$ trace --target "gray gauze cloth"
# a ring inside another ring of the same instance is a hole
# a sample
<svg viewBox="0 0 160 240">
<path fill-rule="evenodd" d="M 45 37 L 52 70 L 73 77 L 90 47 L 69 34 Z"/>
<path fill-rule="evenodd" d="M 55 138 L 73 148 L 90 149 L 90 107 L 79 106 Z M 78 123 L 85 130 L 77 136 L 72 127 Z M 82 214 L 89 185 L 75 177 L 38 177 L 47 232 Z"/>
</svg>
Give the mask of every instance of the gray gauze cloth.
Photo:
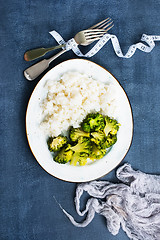
<svg viewBox="0 0 160 240">
<path fill-rule="evenodd" d="M 160 176 L 151 175 L 143 173 L 139 171 L 134 171 L 129 164 L 125 164 L 117 170 L 117 177 L 122 183 L 115 184 L 107 181 L 94 181 L 86 183 L 79 184 L 76 190 L 75 204 L 77 213 L 82 216 L 87 213 L 86 219 L 81 223 L 77 223 L 72 216 L 63 209 L 63 211 L 74 225 L 78 227 L 85 227 L 91 222 L 94 217 L 95 213 L 101 214 L 106 218 L 106 222 L 108 230 L 114 235 L 118 234 L 120 227 L 124 230 L 130 239 L 137 240 L 160 240 Z M 84 190 L 92 197 L 87 201 L 85 210 L 80 212 L 80 198 Z"/>
</svg>

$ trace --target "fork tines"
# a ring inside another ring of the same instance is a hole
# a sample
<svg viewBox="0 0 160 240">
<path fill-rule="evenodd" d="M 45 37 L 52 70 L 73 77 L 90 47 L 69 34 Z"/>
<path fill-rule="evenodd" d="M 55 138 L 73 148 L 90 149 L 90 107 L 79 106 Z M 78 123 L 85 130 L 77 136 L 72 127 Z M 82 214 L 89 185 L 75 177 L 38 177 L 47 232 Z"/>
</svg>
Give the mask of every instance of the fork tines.
<svg viewBox="0 0 160 240">
<path fill-rule="evenodd" d="M 109 30 L 114 26 L 113 21 L 108 16 L 108 18 L 94 25 L 88 29 L 84 31 L 84 34 L 86 39 L 88 43 L 90 43 L 94 41 L 98 40 Z"/>
<path fill-rule="evenodd" d="M 101 37 L 106 33 L 106 30 L 103 30 L 95 29 L 95 31 L 91 30 L 89 32 L 89 30 L 84 33 L 85 35 L 86 40 L 97 40 Z"/>
<path fill-rule="evenodd" d="M 109 18 L 107 18 L 100 22 L 96 24 L 89 28 L 92 29 L 96 29 L 94 28 L 98 29 L 102 29 L 107 31 L 113 27 L 114 25 L 112 19 L 108 17 Z"/>
</svg>

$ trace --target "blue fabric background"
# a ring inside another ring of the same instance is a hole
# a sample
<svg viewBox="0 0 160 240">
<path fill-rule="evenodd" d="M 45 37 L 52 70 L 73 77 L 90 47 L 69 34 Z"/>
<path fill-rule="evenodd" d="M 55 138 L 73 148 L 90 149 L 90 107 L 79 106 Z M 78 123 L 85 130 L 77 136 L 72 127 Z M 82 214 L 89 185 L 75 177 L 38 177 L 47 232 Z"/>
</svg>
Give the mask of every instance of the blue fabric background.
<svg viewBox="0 0 160 240">
<path fill-rule="evenodd" d="M 58 206 L 53 197 L 54 195 L 60 204 L 78 220 L 82 219 L 76 215 L 73 199 L 75 194 L 76 184 L 62 181 L 51 176 L 42 169 L 34 158 L 29 148 L 25 133 L 25 118 L 27 103 L 32 92 L 40 77 L 32 82 L 28 82 L 23 75 L 23 71 L 32 64 L 23 60 L 23 55 L 26 50 L 42 46 L 46 47 L 57 44 L 48 32 L 55 29 L 63 36 L 65 40 L 69 39 L 79 31 L 88 27 L 109 16 L 114 20 L 115 26 L 110 32 L 118 36 L 124 54 L 130 45 L 139 41 L 143 33 L 154 35 L 160 35 L 160 1 L 154 0 L 131 0 L 99 0 L 95 1 L 91 0 L 26 0 L 22 1 L 14 0 L 6 0 L 1 2 L 0 13 L 0 51 L 1 55 L 0 66 L 1 99 L 0 104 L 0 126 L 1 142 L 0 147 L 1 161 L 1 199 L 1 217 L 0 240 L 73 240 L 101 240 L 105 239 L 114 240 L 118 239 L 128 240 L 126 235 L 121 229 L 117 236 L 112 236 L 109 232 L 103 217 L 96 215 L 92 223 L 85 228 L 75 228 L 69 221 Z M 128 59 L 118 58 L 114 52 L 110 41 L 94 56 L 90 60 L 106 68 L 117 78 L 129 97 L 133 112 L 134 122 L 134 136 L 130 150 L 122 163 L 129 162 L 134 168 L 149 173 L 160 174 L 160 73 L 160 42 L 156 42 L 156 46 L 151 53 L 144 53 L 138 50 L 132 58 Z M 67 59 L 76 58 L 71 51 L 60 57 L 51 64 L 50 68 Z M 102 179 L 116 182 L 115 170 L 111 172 Z M 82 199 L 84 204 L 87 196 Z M 47 57 L 55 54 L 51 52 Z"/>
</svg>

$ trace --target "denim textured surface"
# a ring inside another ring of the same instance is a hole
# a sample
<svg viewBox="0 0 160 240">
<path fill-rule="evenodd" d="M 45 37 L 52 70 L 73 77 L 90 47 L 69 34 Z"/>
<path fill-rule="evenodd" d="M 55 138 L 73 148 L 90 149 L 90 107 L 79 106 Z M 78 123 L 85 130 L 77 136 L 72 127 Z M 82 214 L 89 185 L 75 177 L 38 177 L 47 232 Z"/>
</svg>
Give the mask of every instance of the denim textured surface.
<svg viewBox="0 0 160 240">
<path fill-rule="evenodd" d="M 1 160 L 1 173 L 0 177 L 1 183 L 1 217 L 0 240 L 66 240 L 70 239 L 83 240 L 93 239 L 128 240 L 126 234 L 121 230 L 117 236 L 112 236 L 107 229 L 103 217 L 97 215 L 89 226 L 85 228 L 77 228 L 72 225 L 55 202 L 54 195 L 60 204 L 78 220 L 82 219 L 76 215 L 73 201 L 76 185 L 75 183 L 64 182 L 51 176 L 44 171 L 33 157 L 28 145 L 25 132 L 25 117 L 28 100 L 40 77 L 31 83 L 23 77 L 23 71 L 31 64 L 24 61 L 23 55 L 26 50 L 42 46 L 46 47 L 57 44 L 48 32 L 54 29 L 60 33 L 66 40 L 71 38 L 79 31 L 88 27 L 109 16 L 114 20 L 115 26 L 110 32 L 118 37 L 123 52 L 126 53 L 130 45 L 139 41 L 143 33 L 150 35 L 160 35 L 160 1 L 154 0 L 145 1 L 113 0 L 82 1 L 74 0 L 28 0 L 24 1 L 12 0 L 6 0 L 1 3 L 0 14 L 0 50 L 1 54 L 0 65 L 0 80 L 1 86 L 0 99 L 0 126 L 1 142 L 0 146 Z M 134 122 L 134 134 L 131 148 L 122 163 L 129 162 L 133 168 L 152 174 L 160 174 L 160 73 L 160 42 L 156 42 L 156 46 L 151 53 L 144 53 L 138 50 L 132 58 L 128 59 L 117 58 L 110 42 L 94 56 L 90 60 L 101 65 L 111 72 L 118 79 L 128 96 L 132 107 Z M 77 57 L 70 51 L 60 57 L 51 64 L 50 68 L 65 60 Z M 114 170 L 101 179 L 116 182 Z M 48 57 L 55 53 L 50 53 Z"/>
</svg>

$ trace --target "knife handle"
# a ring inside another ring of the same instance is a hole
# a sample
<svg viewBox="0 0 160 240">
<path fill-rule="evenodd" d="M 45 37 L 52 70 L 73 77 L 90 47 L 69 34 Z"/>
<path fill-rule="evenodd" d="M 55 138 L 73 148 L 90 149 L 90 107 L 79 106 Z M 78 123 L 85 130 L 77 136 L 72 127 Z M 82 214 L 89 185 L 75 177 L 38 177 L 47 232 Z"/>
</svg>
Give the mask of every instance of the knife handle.
<svg viewBox="0 0 160 240">
<path fill-rule="evenodd" d="M 59 57 L 61 55 L 67 51 L 66 49 L 65 49 L 61 51 L 52 57 L 48 59 L 45 59 L 35 64 L 28 68 L 24 71 L 24 75 L 27 80 L 31 81 L 37 78 L 42 72 L 48 68 L 50 63 L 55 59 Z"/>
</svg>

